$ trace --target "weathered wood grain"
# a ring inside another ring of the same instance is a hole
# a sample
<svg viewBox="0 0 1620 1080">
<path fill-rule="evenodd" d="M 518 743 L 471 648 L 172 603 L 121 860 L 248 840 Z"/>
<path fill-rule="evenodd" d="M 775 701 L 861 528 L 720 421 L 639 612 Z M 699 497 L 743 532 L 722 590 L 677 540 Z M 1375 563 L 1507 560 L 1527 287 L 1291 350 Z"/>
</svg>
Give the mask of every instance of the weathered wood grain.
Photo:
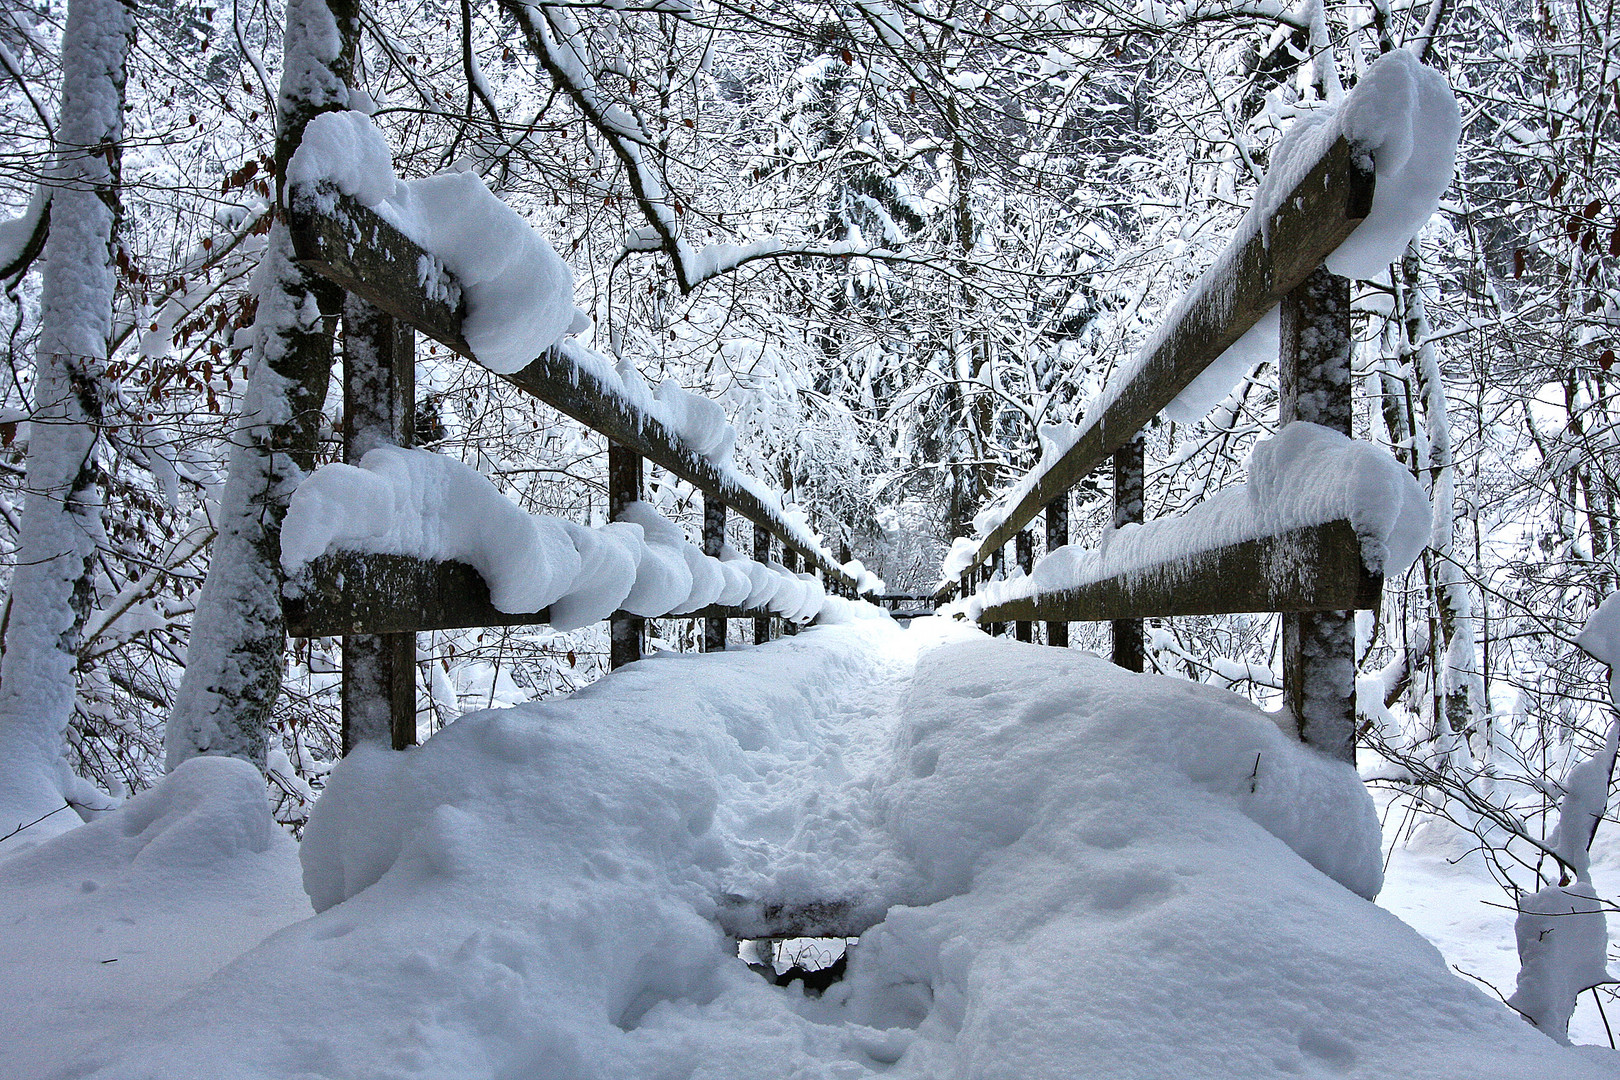
<svg viewBox="0 0 1620 1080">
<path fill-rule="evenodd" d="M 986 607 L 978 620 L 982 624 L 1011 619 L 1092 621 L 1238 613 L 1376 609 L 1381 596 L 1382 579 L 1368 573 L 1362 561 L 1360 545 L 1348 521 L 1336 521 L 1200 552 L 1173 563 L 1155 565 L 1073 589 Z"/>
</svg>

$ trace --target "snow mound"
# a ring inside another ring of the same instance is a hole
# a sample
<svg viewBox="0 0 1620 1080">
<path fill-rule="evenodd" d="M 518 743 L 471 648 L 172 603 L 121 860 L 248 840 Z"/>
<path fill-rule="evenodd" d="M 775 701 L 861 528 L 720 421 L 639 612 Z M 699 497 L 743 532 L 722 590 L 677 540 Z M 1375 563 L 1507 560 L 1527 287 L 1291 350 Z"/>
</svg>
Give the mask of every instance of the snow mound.
<svg viewBox="0 0 1620 1080">
<path fill-rule="evenodd" d="M 468 306 L 461 330 L 477 361 L 494 371 L 507 374 L 522 369 L 578 326 L 571 271 L 546 240 L 486 187 L 481 178 L 472 172 L 449 172 L 403 182 L 393 173 L 390 148 L 368 115 L 357 111 L 324 112 L 311 119 L 287 172 L 290 183 L 309 186 L 325 180 L 370 208 L 435 257 L 441 265 L 417 267 L 422 280 L 438 279 L 440 268 L 450 271 L 462 289 Z"/>
<path fill-rule="evenodd" d="M 358 467 L 340 463 L 324 465 L 300 482 L 291 499 L 282 534 L 282 563 L 291 572 L 332 548 L 468 563 L 480 572 L 497 610 L 512 613 L 538 612 L 569 592 L 580 576 L 581 558 L 562 520 L 528 514 L 505 497 L 481 473 L 451 458 L 431 452 L 384 446 L 365 453 Z M 594 592 L 601 584 L 590 580 L 580 585 Z"/>
<path fill-rule="evenodd" d="M 1596 1078 L 1613 1070 L 1552 1043 L 1454 975 L 1413 931 L 1353 893 L 1377 888 L 1378 825 L 1352 770 L 1300 746 L 1236 695 L 1164 678 L 1129 674 L 1086 654 L 990 640 L 934 619 L 909 632 L 836 601 L 841 623 L 762 647 L 632 664 L 571 698 L 467 716 L 411 752 L 359 749 L 336 769 L 307 829 L 304 881 L 320 914 L 271 938 L 186 998 L 79 1061 L 70 1075 L 122 1080 L 312 1076 L 643 1078 L 780 1076 L 931 1079 L 1073 1077 L 1076 1061 L 1102 1061 L 1121 1080 L 1357 1075 L 1373 1077 Z M 851 954 L 848 976 L 817 1001 L 772 987 L 744 968 L 714 917 L 727 894 L 770 900 L 843 899 L 877 922 Z"/>
<path fill-rule="evenodd" d="M 1256 444 L 1247 463 L 1247 483 L 1230 485 L 1183 514 L 1105 531 L 1098 547 L 1062 546 L 1040 559 L 1029 576 L 1019 575 L 987 585 L 961 604 L 969 619 L 976 619 L 988 605 L 1079 587 L 1147 567 L 1169 565 L 1203 551 L 1296 528 L 1348 519 L 1361 543 L 1362 558 L 1370 572 L 1394 577 L 1413 563 L 1426 544 L 1431 517 L 1427 500 L 1413 476 L 1381 446 L 1352 439 L 1320 425 L 1296 421 Z"/>
<path fill-rule="evenodd" d="M 1396 49 L 1380 57 L 1360 79 L 1338 116 L 1339 127 L 1348 142 L 1372 155 L 1376 178 L 1373 203 L 1368 217 L 1326 261 L 1327 269 L 1342 276 L 1363 279 L 1379 276 L 1393 263 L 1438 207 L 1440 196 L 1452 180 L 1461 124 L 1459 105 L 1443 73 L 1424 65 L 1408 50 Z"/>
<path fill-rule="evenodd" d="M 117 1041 L 125 1031 L 143 1026 L 151 1012 L 177 999 L 267 935 L 310 914 L 309 902 L 299 886 L 296 844 L 271 821 L 262 776 L 251 765 L 233 758 L 198 756 L 183 763 L 162 782 L 117 809 L 24 852 L 0 858 L 0 905 L 6 913 L 6 931 L 0 935 L 0 1040 L 5 1047 L 0 1075 L 32 1078 L 50 1075 L 99 1036 Z"/>
<path fill-rule="evenodd" d="M 1394 577 L 1412 564 L 1427 544 L 1432 512 L 1419 484 L 1407 469 L 1384 448 L 1312 423 L 1295 421 L 1283 427 L 1274 437 L 1257 442 L 1246 464 L 1248 507 L 1268 532 L 1340 519 L 1350 520 L 1362 544 L 1363 558 L 1370 572 Z"/>
</svg>

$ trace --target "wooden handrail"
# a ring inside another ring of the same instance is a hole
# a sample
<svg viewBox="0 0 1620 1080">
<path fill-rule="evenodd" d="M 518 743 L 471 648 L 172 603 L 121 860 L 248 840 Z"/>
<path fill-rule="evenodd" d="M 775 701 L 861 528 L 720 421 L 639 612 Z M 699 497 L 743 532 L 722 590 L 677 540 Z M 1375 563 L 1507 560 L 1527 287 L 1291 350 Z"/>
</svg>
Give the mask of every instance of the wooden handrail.
<svg viewBox="0 0 1620 1080">
<path fill-rule="evenodd" d="M 430 561 L 404 555 L 338 552 L 318 557 L 289 582 L 282 599 L 287 633 L 294 638 L 405 633 L 420 631 L 543 624 L 550 622 L 549 609 L 526 613 L 502 612 L 491 603 L 488 587 L 477 570 L 466 563 Z M 688 613 L 659 615 L 654 618 L 709 619 L 752 618 L 776 613 L 763 609 L 711 605 Z"/>
<path fill-rule="evenodd" d="M 289 220 L 296 256 L 307 267 L 469 359 L 474 356 L 461 331 L 464 311 L 459 289 L 428 289 L 421 283 L 421 266 L 439 267 L 437 260 L 372 210 L 326 184 L 295 193 Z M 758 524 L 801 554 L 830 578 L 852 585 L 856 584 L 812 538 L 754 491 L 698 453 L 658 418 L 631 405 L 586 365 L 578 365 L 566 357 L 567 344 L 550 350 L 519 371 L 501 376 L 513 385 L 642 456 L 726 504 L 733 511 Z"/>
<path fill-rule="evenodd" d="M 1068 589 L 985 606 L 979 621 L 1036 620 L 1093 621 L 1257 612 L 1335 611 L 1377 608 L 1383 579 L 1366 571 L 1359 543 L 1350 522 L 1340 520 L 1213 548 Z"/>
<path fill-rule="evenodd" d="M 1368 157 L 1339 137 L 1260 226 L 1235 240 L 1183 297 L 1160 328 L 1137 355 L 1139 361 L 1129 381 L 1111 396 L 1099 413 L 1089 414 L 1074 445 L 1047 469 L 980 544 L 969 569 L 979 566 L 1005 545 L 1053 500 L 1063 495 L 1121 448 L 1206 368 L 1307 277 L 1368 216 L 1375 182 Z M 954 589 L 949 583 L 938 594 L 946 598 Z"/>
</svg>

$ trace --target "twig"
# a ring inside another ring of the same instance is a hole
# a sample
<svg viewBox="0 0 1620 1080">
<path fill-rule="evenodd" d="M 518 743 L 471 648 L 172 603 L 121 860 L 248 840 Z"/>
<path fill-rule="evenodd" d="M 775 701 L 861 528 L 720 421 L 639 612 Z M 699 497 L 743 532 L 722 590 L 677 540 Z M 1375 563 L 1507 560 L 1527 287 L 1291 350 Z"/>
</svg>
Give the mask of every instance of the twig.
<svg viewBox="0 0 1620 1080">
<path fill-rule="evenodd" d="M 18 826 L 4 836 L 0 836 L 0 844 L 29 828 L 66 809 L 70 809 L 72 804 L 64 801 L 63 805 L 30 822 Z"/>
</svg>

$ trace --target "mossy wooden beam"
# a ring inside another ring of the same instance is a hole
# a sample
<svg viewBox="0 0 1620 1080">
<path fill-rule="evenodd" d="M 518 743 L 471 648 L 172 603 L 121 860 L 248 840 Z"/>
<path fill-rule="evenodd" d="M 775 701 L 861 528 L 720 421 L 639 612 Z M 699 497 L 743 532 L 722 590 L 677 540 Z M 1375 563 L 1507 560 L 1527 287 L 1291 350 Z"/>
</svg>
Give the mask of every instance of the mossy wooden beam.
<svg viewBox="0 0 1620 1080">
<path fill-rule="evenodd" d="M 1072 621 L 1099 621 L 1255 612 L 1294 612 L 1378 609 L 1383 581 L 1366 570 L 1354 530 L 1347 521 L 1334 521 L 1199 552 L 1073 588 L 987 606 L 977 620 L 982 624 L 1021 619 Z"/>
</svg>

